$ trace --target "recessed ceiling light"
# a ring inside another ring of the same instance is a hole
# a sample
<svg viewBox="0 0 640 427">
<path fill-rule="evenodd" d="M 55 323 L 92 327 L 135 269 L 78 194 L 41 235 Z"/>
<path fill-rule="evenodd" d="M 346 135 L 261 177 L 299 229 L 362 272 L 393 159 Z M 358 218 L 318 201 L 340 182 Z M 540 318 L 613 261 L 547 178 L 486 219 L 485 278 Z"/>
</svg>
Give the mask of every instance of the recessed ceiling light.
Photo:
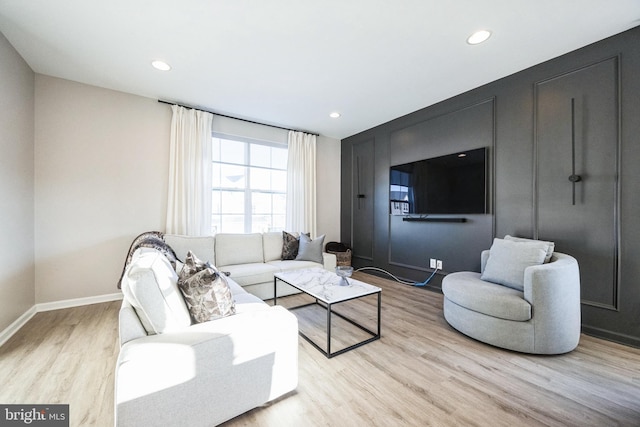
<svg viewBox="0 0 640 427">
<path fill-rule="evenodd" d="M 328 115 L 332 118 L 338 118 L 342 115 L 338 112 L 332 112 Z"/>
<path fill-rule="evenodd" d="M 468 45 L 469 44 L 474 45 L 481 43 L 485 41 L 491 36 L 491 32 L 487 30 L 479 30 L 481 31 L 477 31 L 470 36 L 467 40 Z"/>
<path fill-rule="evenodd" d="M 467 156 L 465 153 L 462 153 L 458 154 L 459 159 L 460 158 L 463 158 Z"/>
<path fill-rule="evenodd" d="M 163 61 L 157 60 L 156 60 L 151 63 L 153 67 L 161 71 L 168 71 L 171 69 L 170 65 Z"/>
</svg>

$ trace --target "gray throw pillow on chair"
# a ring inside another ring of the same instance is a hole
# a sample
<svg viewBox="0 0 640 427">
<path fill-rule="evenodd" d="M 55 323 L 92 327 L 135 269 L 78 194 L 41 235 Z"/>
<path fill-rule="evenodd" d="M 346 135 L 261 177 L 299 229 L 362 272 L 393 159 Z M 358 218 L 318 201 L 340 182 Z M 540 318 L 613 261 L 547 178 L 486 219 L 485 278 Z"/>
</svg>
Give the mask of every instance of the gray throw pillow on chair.
<svg viewBox="0 0 640 427">
<path fill-rule="evenodd" d="M 546 251 L 545 262 L 546 263 L 550 262 L 551 258 L 552 258 L 555 247 L 555 243 L 550 241 L 546 241 L 529 239 L 525 238 L 515 237 L 508 235 L 504 236 L 504 240 L 507 240 L 519 242 L 539 242 L 543 243 L 547 245 Z"/>
<path fill-rule="evenodd" d="M 491 247 L 489 256 L 483 273 L 480 279 L 499 284 L 522 291 L 524 290 L 524 271 L 527 267 L 537 265 L 543 264 L 547 253 L 548 244 L 546 242 L 526 241 L 514 241 L 495 238 Z"/>
</svg>

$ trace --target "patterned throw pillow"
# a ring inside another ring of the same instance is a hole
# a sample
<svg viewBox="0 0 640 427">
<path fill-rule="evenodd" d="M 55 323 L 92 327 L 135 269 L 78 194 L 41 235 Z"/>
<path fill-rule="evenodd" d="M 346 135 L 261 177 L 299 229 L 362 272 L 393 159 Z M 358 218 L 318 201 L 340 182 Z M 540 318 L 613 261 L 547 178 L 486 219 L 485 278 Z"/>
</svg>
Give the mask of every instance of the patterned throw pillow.
<svg viewBox="0 0 640 427">
<path fill-rule="evenodd" d="M 225 276 L 208 263 L 201 261 L 189 250 L 182 269 L 179 275 L 178 285 L 183 295 L 192 318 L 195 323 L 200 323 L 235 314 L 235 302 Z"/>
<path fill-rule="evenodd" d="M 283 231 L 283 246 L 281 260 L 295 260 L 298 253 L 299 245 L 299 237 L 293 234 Z"/>
</svg>

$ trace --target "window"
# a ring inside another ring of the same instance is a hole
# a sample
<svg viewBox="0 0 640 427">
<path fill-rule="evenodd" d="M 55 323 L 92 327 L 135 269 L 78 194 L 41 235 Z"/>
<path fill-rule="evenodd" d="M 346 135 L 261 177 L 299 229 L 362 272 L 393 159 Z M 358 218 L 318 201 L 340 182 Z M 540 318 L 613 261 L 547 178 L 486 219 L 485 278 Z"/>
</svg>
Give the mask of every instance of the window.
<svg viewBox="0 0 640 427">
<path fill-rule="evenodd" d="M 212 141 L 213 172 L 212 193 L 212 232 L 239 233 L 276 231 L 284 230 L 286 209 L 286 185 L 287 147 L 279 144 L 256 141 L 246 141 L 214 137 Z"/>
</svg>

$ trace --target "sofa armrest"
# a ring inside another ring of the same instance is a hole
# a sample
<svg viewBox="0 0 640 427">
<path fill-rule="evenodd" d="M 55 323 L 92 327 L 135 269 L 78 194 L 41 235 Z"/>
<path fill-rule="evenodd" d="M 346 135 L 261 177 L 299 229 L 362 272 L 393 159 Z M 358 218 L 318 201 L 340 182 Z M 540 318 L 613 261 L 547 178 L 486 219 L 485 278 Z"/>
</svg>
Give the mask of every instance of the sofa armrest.
<svg viewBox="0 0 640 427">
<path fill-rule="evenodd" d="M 132 305 L 124 298 L 119 313 L 119 334 L 120 346 L 124 345 L 126 342 L 147 336 L 147 333 L 143 326 Z"/>
<path fill-rule="evenodd" d="M 323 265 L 324 269 L 335 272 L 335 269 L 337 265 L 337 258 L 335 254 L 334 254 L 323 252 Z"/>
<path fill-rule="evenodd" d="M 116 425 L 216 425 L 263 404 L 296 388 L 298 379 L 298 326 L 296 317 L 280 305 L 241 313 L 221 319 L 190 326 L 180 331 L 148 336 L 130 341 L 123 345 L 116 365 L 115 388 Z"/>
</svg>

